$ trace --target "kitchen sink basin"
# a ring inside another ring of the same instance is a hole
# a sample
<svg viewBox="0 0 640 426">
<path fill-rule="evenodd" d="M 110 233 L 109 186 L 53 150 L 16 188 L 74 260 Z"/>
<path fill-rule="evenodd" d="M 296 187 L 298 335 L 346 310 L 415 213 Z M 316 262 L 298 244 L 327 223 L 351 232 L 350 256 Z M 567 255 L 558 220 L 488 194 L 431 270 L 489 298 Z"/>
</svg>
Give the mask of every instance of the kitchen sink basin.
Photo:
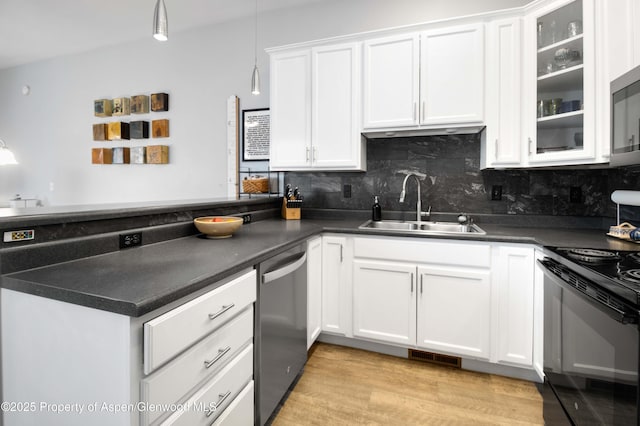
<svg viewBox="0 0 640 426">
<path fill-rule="evenodd" d="M 487 233 L 475 224 L 460 224 L 456 222 L 408 221 L 395 221 L 391 220 L 373 221 L 369 220 L 358 227 L 360 229 L 375 230 L 414 234 L 476 234 L 480 235 Z"/>
</svg>

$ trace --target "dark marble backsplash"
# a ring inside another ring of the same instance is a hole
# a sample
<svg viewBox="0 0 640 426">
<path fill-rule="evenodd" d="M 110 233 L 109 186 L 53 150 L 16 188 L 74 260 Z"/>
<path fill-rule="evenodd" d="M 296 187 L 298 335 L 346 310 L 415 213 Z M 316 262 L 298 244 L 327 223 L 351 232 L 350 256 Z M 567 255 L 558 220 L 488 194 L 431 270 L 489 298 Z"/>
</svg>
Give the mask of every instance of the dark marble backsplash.
<svg viewBox="0 0 640 426">
<path fill-rule="evenodd" d="M 602 217 L 616 217 L 615 205 L 610 199 L 611 192 L 617 189 L 640 189 L 640 168 L 606 169 L 544 169 L 480 170 L 480 134 L 376 139 L 367 141 L 367 172 L 290 172 L 285 174 L 285 182 L 298 187 L 305 196 L 305 206 L 312 208 L 369 210 L 374 196 L 378 194 L 383 211 L 415 211 L 417 195 L 415 179 L 410 178 L 404 205 L 398 201 L 406 171 L 425 173 L 428 177 L 420 183 L 424 210 L 431 206 L 433 212 L 490 214 L 577 216 Z M 623 207 L 621 216 L 624 220 L 640 220 L 640 208 Z M 491 201 L 491 190 L 494 185 L 502 185 L 502 200 Z M 580 188 L 580 202 L 570 202 L 570 187 Z M 351 198 L 346 198 L 343 193 L 345 185 L 351 185 Z"/>
</svg>

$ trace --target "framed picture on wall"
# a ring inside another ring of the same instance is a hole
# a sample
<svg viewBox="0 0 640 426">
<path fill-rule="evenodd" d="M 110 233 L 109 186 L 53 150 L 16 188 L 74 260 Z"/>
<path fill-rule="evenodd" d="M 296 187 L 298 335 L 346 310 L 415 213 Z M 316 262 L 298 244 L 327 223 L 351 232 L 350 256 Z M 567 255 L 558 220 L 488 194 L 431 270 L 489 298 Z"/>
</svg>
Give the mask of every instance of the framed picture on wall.
<svg viewBox="0 0 640 426">
<path fill-rule="evenodd" d="M 270 140 L 270 112 L 267 107 L 262 109 L 243 110 L 242 114 L 243 126 L 243 161 L 260 161 L 269 160 Z"/>
</svg>

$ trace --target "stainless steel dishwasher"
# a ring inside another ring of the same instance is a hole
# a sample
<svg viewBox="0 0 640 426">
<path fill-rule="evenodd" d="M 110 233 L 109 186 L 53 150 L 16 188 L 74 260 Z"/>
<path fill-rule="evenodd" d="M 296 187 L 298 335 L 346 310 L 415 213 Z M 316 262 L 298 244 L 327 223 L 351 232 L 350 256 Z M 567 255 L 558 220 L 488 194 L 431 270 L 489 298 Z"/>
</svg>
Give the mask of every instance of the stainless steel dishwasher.
<svg viewBox="0 0 640 426">
<path fill-rule="evenodd" d="M 290 387 L 302 370 L 307 359 L 306 337 L 307 317 L 307 286 L 306 243 L 272 257 L 259 265 L 260 282 L 256 315 L 256 349 L 258 353 L 256 357 L 257 384 L 258 392 L 257 399 L 258 403 L 259 425 L 265 425 Z"/>
</svg>

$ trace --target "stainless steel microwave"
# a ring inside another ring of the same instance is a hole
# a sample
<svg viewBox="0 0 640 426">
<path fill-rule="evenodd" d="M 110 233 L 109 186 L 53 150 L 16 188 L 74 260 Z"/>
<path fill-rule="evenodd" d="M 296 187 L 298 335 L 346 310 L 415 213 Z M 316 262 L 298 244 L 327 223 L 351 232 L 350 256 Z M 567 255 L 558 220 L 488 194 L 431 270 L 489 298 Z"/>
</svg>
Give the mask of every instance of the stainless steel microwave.
<svg viewBox="0 0 640 426">
<path fill-rule="evenodd" d="M 629 71 L 611 82 L 611 143 L 610 166 L 640 165 L 640 66 Z"/>
</svg>

